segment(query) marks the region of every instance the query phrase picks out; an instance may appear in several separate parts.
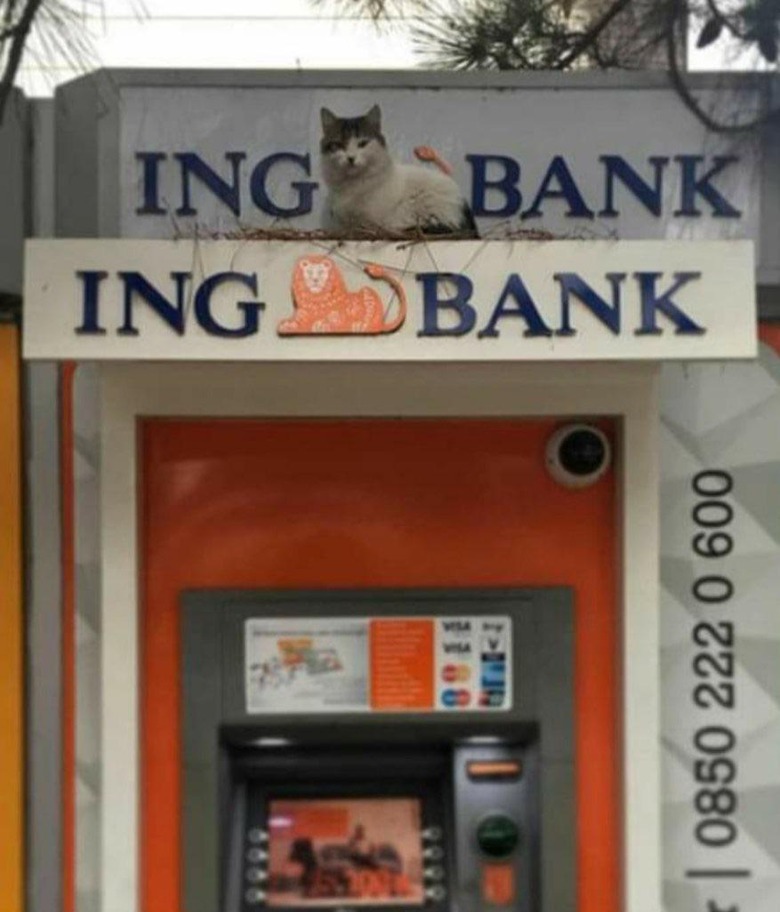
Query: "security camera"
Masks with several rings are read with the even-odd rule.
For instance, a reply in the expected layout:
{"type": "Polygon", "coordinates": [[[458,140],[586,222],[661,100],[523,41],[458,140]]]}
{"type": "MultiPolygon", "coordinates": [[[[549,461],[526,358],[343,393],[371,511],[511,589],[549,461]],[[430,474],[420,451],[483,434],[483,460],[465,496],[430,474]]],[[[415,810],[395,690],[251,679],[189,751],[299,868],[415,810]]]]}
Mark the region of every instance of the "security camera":
{"type": "Polygon", "coordinates": [[[582,488],[593,484],[606,473],[611,463],[611,445],[605,434],[599,428],[586,424],[569,424],[558,429],[549,439],[546,449],[546,462],[548,470],[553,478],[562,485],[571,488],[582,488]]]}

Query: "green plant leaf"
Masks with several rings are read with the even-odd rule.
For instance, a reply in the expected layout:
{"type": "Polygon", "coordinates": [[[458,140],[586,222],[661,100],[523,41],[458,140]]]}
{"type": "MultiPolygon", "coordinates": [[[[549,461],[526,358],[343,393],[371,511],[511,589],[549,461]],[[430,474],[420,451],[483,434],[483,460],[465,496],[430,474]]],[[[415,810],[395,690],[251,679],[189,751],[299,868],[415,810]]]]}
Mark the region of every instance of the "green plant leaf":
{"type": "Polygon", "coordinates": [[[778,58],[778,36],[776,32],[774,34],[764,33],[758,36],[757,41],[760,53],[765,60],[771,63],[775,63],[778,58]]]}
{"type": "Polygon", "coordinates": [[[697,48],[703,48],[711,44],[718,39],[722,31],[723,25],[723,21],[717,17],[712,17],[704,25],[698,37],[696,44],[697,48]]]}

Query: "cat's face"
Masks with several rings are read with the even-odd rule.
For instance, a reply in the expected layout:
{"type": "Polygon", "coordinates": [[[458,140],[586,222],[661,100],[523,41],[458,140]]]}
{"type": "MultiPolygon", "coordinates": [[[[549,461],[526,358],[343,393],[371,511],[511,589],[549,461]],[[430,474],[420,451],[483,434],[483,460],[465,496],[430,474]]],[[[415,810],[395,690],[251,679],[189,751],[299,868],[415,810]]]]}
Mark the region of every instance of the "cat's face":
{"type": "Polygon", "coordinates": [[[360,178],[380,170],[386,165],[388,158],[385,139],[381,131],[381,112],[376,104],[368,113],[354,118],[340,118],[326,108],[321,109],[322,134],[321,141],[321,151],[324,176],[329,184],[339,184],[360,178]]]}

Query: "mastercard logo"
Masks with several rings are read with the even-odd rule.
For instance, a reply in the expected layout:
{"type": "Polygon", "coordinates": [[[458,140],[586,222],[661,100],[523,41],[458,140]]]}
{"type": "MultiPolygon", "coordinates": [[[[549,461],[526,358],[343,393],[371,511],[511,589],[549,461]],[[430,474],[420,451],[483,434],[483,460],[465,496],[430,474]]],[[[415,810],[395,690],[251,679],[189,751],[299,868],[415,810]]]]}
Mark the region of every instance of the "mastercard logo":
{"type": "Polygon", "coordinates": [[[470,666],[463,664],[446,664],[442,670],[442,679],[447,683],[462,683],[470,679],[471,674],[471,670],[470,666]]]}
{"type": "Polygon", "coordinates": [[[441,701],[444,706],[449,707],[456,707],[460,708],[468,706],[471,701],[471,695],[469,691],[465,689],[447,689],[441,695],[441,701]]]}

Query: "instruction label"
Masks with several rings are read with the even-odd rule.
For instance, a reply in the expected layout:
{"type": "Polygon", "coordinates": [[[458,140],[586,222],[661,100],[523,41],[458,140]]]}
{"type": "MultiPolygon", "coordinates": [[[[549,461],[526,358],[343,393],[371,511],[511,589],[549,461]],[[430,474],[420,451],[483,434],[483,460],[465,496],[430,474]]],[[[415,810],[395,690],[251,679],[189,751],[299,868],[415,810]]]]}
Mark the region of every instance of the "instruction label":
{"type": "Polygon", "coordinates": [[[248,619],[245,624],[245,681],[247,714],[276,713],[488,711],[512,709],[511,619],[507,616],[449,616],[437,617],[248,619]]]}

